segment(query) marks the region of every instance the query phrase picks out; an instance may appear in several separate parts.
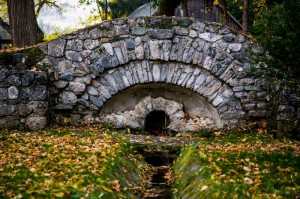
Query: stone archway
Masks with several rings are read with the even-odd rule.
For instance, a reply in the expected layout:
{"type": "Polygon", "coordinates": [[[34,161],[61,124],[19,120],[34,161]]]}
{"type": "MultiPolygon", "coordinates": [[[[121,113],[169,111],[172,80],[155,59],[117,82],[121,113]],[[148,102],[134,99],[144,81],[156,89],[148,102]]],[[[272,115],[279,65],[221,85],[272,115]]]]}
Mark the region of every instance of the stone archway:
{"type": "MultiPolygon", "coordinates": [[[[133,18],[119,19],[102,23],[64,36],[41,46],[41,50],[47,55],[39,64],[49,66],[52,76],[50,93],[54,110],[69,110],[69,113],[92,120],[98,117],[103,118],[105,113],[120,117],[125,111],[134,111],[136,107],[132,105],[131,109],[124,109],[122,105],[110,112],[104,112],[110,109],[106,106],[120,93],[137,86],[156,84],[173,85],[193,93],[199,97],[192,98],[196,102],[193,108],[187,105],[187,97],[184,102],[180,102],[183,106],[183,112],[190,116],[191,122],[198,120],[203,121],[207,119],[214,122],[218,128],[225,125],[233,127],[254,117],[263,117],[266,111],[266,92],[262,89],[263,81],[247,72],[251,66],[248,55],[249,50],[258,56],[261,52],[256,44],[244,35],[221,25],[192,19],[183,19],[171,17],[141,17],[133,18]],[[209,107],[211,114],[205,113],[203,118],[200,109],[202,104],[209,107]],[[197,118],[193,118],[195,114],[197,118]]],[[[162,97],[166,100],[176,101],[180,96],[171,98],[160,96],[149,96],[153,98],[162,97]]],[[[139,121],[130,126],[143,127],[139,121]]],[[[139,103],[138,98],[133,98],[135,105],[139,103]]],[[[128,124],[119,124],[116,126],[125,126],[128,124]]]]}

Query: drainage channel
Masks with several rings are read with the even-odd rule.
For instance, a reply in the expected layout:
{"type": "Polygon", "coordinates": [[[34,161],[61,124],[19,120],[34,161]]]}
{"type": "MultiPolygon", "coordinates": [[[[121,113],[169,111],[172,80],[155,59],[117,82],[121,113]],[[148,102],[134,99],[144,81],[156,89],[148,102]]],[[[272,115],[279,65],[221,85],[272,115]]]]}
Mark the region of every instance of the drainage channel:
{"type": "Polygon", "coordinates": [[[148,182],[146,186],[146,190],[144,192],[142,196],[142,198],[149,199],[155,199],[153,198],[162,199],[169,199],[173,198],[172,195],[172,189],[171,184],[173,175],[172,164],[177,155],[177,151],[164,150],[160,149],[146,149],[144,148],[139,150],[140,152],[144,157],[145,161],[149,164],[153,166],[153,171],[149,174],[148,178],[148,182]]]}
{"type": "Polygon", "coordinates": [[[172,167],[173,161],[178,155],[182,146],[189,143],[193,143],[193,139],[188,137],[177,137],[145,135],[137,135],[129,134],[124,137],[133,145],[137,152],[141,154],[144,158],[146,162],[154,167],[153,171],[148,175],[146,189],[142,195],[142,198],[151,199],[157,198],[160,199],[172,199],[172,184],[173,171],[172,167]]]}

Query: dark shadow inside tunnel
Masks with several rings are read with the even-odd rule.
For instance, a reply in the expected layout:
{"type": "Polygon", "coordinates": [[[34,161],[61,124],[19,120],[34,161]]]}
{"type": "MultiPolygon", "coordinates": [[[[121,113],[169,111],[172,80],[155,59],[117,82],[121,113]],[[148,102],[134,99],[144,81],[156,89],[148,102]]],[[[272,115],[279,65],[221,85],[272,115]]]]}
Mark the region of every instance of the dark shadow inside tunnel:
{"type": "Polygon", "coordinates": [[[145,121],[145,130],[151,134],[152,135],[163,135],[167,134],[167,128],[170,123],[170,120],[168,115],[163,111],[152,111],[146,116],[145,121]]]}

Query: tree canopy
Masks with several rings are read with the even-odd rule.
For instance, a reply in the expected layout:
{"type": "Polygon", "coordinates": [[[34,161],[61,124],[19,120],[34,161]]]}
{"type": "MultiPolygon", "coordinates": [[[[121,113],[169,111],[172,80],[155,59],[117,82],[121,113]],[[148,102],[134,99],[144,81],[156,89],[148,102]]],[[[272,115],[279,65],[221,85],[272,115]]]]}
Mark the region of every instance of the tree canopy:
{"type": "Polygon", "coordinates": [[[257,41],[262,46],[266,53],[266,55],[264,60],[268,65],[267,71],[272,75],[276,77],[292,79],[296,79],[300,80],[300,34],[300,12],[299,14],[300,6],[300,0],[285,0],[283,4],[279,4],[275,6],[271,9],[267,9],[261,13],[255,22],[254,27],[254,34],[257,41]]]}

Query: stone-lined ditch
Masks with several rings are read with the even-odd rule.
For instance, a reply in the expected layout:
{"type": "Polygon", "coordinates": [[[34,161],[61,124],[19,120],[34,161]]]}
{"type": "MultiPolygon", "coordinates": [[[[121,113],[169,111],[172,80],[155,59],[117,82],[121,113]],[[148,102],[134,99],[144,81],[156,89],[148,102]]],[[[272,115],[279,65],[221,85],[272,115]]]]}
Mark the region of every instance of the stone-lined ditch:
{"type": "Polygon", "coordinates": [[[147,178],[144,190],[141,197],[149,199],[155,198],[164,199],[169,199],[173,198],[173,194],[172,185],[174,175],[173,174],[173,162],[179,154],[181,147],[184,143],[187,143],[191,140],[183,137],[179,138],[164,136],[156,136],[134,135],[129,135],[128,138],[133,145],[137,153],[141,154],[143,156],[146,163],[152,166],[151,170],[146,176],[147,178]]]}
{"type": "Polygon", "coordinates": [[[139,151],[143,156],[146,162],[152,166],[153,166],[153,170],[152,171],[148,176],[148,184],[146,185],[146,189],[142,196],[144,197],[142,198],[155,198],[168,199],[172,198],[171,181],[172,183],[173,173],[172,164],[177,155],[177,150],[169,150],[153,149],[147,150],[141,148],[139,151]]]}

